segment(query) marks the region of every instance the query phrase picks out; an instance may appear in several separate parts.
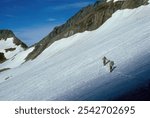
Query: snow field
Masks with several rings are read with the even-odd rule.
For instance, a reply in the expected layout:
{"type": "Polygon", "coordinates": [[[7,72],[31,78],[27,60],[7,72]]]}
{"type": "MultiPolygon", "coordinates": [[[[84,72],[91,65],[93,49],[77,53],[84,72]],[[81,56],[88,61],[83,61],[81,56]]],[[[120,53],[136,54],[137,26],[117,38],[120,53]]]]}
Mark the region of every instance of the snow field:
{"type": "MultiPolygon", "coordinates": [[[[136,77],[141,71],[141,74],[143,70],[137,71],[135,70],[145,66],[150,62],[144,58],[150,56],[150,21],[150,17],[149,13],[150,9],[150,5],[145,6],[132,10],[121,10],[114,13],[112,17],[104,23],[101,27],[94,31],[87,31],[83,33],[79,33],[67,38],[62,39],[54,43],[49,47],[40,55],[34,60],[25,63],[13,69],[11,69],[0,74],[0,100],[83,100],[94,99],[94,96],[98,96],[102,99],[111,99],[129,91],[140,84],[143,81],[136,77]],[[101,60],[103,56],[105,56],[114,61],[117,67],[113,72],[114,73],[109,73],[108,66],[104,67],[101,60]],[[10,78],[6,81],[3,79],[9,76],[10,78]]],[[[145,68],[145,72],[146,70],[149,68],[145,68]]],[[[19,61],[20,59],[15,60],[19,61]]]]}

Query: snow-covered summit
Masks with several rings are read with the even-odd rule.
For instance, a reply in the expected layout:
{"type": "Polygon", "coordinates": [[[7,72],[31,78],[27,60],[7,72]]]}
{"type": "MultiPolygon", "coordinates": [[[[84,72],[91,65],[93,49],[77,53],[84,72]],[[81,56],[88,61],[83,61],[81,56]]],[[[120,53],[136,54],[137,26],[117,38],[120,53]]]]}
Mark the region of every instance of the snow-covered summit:
{"type": "Polygon", "coordinates": [[[114,1],[112,2],[122,1],[126,1],[124,0],[107,0],[107,2],[114,1]]]}

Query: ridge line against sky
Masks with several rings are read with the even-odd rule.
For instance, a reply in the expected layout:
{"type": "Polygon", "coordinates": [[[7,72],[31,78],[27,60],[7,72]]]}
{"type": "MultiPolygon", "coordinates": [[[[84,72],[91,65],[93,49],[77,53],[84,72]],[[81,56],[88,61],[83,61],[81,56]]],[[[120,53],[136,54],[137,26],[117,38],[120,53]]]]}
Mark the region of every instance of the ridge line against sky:
{"type": "Polygon", "coordinates": [[[47,0],[0,0],[0,25],[0,29],[9,29],[13,30],[17,37],[21,39],[23,41],[28,45],[32,45],[37,42],[43,38],[56,26],[58,26],[64,23],[72,16],[82,8],[86,6],[95,2],[97,1],[95,0],[47,0]]]}

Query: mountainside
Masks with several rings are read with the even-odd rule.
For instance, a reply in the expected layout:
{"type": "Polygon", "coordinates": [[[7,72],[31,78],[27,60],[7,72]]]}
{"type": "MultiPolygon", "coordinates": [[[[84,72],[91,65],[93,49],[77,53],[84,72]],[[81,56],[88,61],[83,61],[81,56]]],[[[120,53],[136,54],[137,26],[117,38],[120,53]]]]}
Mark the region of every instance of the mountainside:
{"type": "Polygon", "coordinates": [[[96,29],[99,27],[111,17],[114,12],[121,9],[131,9],[139,7],[139,6],[148,4],[148,0],[103,0],[95,3],[94,5],[90,5],[82,9],[76,14],[72,17],[64,24],[60,26],[54,28],[54,30],[47,36],[41,40],[41,41],[34,45],[35,47],[34,51],[30,53],[26,60],[34,59],[35,58],[44,50],[54,42],[60,39],[68,37],[80,32],[89,31],[91,31],[96,29]]]}
{"type": "MultiPolygon", "coordinates": [[[[107,2],[102,3],[106,5],[113,4],[122,4],[120,8],[121,10],[116,11],[102,26],[93,31],[91,24],[91,29],[86,29],[92,31],[87,31],[83,32],[82,27],[80,33],[77,33],[69,37],[60,39],[56,41],[51,45],[47,42],[47,45],[45,43],[49,40],[44,39],[42,42],[46,41],[42,44],[47,46],[48,46],[38,57],[33,60],[30,60],[25,63],[21,62],[27,55],[35,49],[40,50],[40,48],[36,49],[38,44],[21,53],[15,56],[15,59],[0,64],[0,68],[4,67],[7,68],[6,65],[16,66],[16,62],[21,65],[14,68],[0,73],[0,100],[118,100],[120,97],[122,101],[126,96],[128,101],[136,96],[131,96],[138,91],[144,92],[145,94],[138,93],[139,95],[137,99],[144,100],[146,95],[148,100],[150,97],[145,91],[150,89],[150,19],[150,4],[146,5],[133,9],[124,9],[123,5],[124,6],[128,6],[127,2],[123,1],[117,1],[117,3],[107,1],[107,2]],[[115,63],[115,69],[110,74],[109,69],[109,65],[104,66],[102,60],[104,56],[115,63]],[[142,88],[142,91],[138,90],[142,88]]],[[[109,7],[111,12],[111,6],[106,6],[107,10],[109,11],[109,7]]],[[[145,4],[145,0],[138,0],[144,4],[145,4]]],[[[134,7],[138,7],[134,3],[134,7]]],[[[105,10],[105,6],[101,8],[105,10]]],[[[139,2],[135,3],[139,5],[139,2]]],[[[64,28],[64,33],[66,33],[64,28]]],[[[130,1],[132,0],[125,0],[130,1]]]]}
{"type": "Polygon", "coordinates": [[[14,56],[20,52],[26,49],[27,49],[27,45],[17,38],[11,30],[0,30],[0,63],[2,63],[8,59],[12,58],[14,56]]]}

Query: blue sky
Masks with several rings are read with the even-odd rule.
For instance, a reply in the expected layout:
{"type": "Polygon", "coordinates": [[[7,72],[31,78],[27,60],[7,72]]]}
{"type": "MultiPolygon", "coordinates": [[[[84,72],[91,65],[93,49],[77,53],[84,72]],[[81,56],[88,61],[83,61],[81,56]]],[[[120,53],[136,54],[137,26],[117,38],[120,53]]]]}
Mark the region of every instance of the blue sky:
{"type": "Polygon", "coordinates": [[[83,7],[93,3],[97,0],[0,0],[0,29],[9,29],[13,30],[16,35],[22,40],[29,45],[31,45],[42,39],[44,37],[56,26],[63,24],[66,20],[72,16],[83,7]]]}

